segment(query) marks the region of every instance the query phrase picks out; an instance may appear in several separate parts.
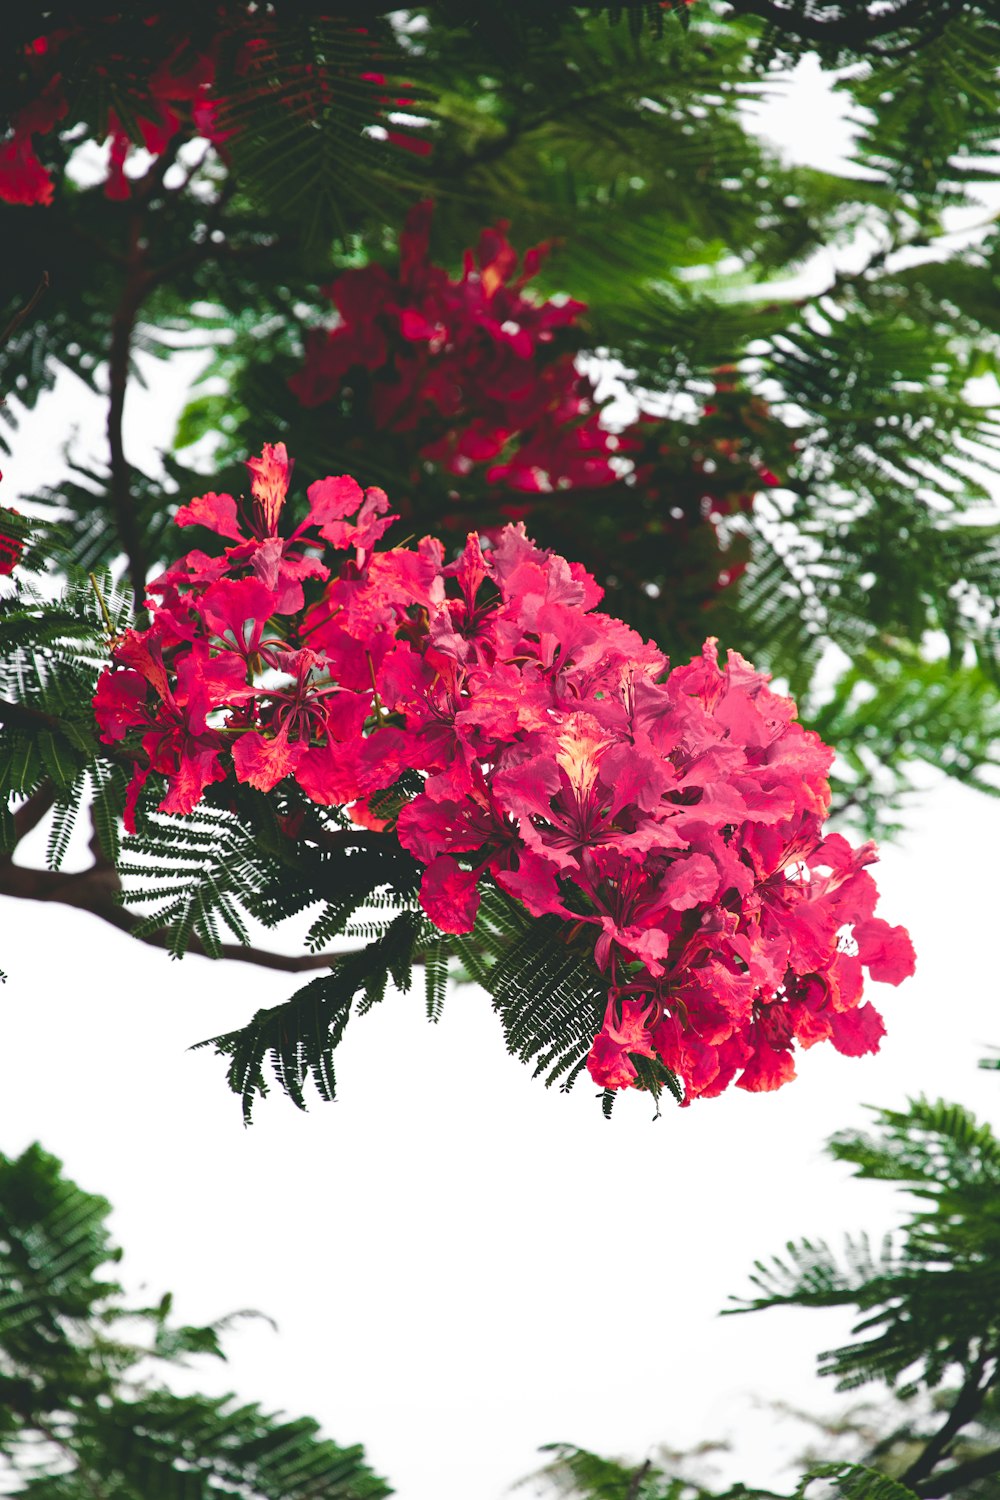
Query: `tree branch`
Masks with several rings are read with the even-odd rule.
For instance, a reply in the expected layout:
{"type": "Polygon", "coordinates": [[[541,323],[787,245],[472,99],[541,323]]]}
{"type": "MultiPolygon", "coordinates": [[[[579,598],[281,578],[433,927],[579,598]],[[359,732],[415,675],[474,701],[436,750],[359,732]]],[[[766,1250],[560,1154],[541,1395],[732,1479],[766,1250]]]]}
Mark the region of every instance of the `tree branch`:
{"type": "Polygon", "coordinates": [[[58,717],[27,705],[7,700],[0,699],[0,723],[10,724],[14,727],[29,729],[48,729],[60,732],[65,728],[58,717]]]}
{"type": "MultiPolygon", "coordinates": [[[[51,781],[44,781],[32,792],[24,803],[13,812],[15,847],[30,832],[34,829],[54,804],[57,790],[51,781]]],[[[0,856],[0,864],[12,862],[13,850],[0,856]]]]}
{"type": "MultiPolygon", "coordinates": [[[[84,871],[72,873],[28,868],[11,862],[0,868],[0,894],[14,898],[62,904],[87,912],[123,932],[133,936],[144,919],[118,904],[119,883],[113,869],[104,862],[98,862],[84,871]]],[[[236,943],[222,943],[220,954],[222,958],[280,971],[294,973],[331,967],[341,954],[314,954],[286,955],[236,943]]],[[[168,948],[170,940],[170,929],[141,935],[138,940],[156,948],[168,948]]],[[[187,952],[212,957],[197,938],[192,937],[187,952]]]]}
{"type": "Polygon", "coordinates": [[[1000,1471],[1000,1448],[991,1452],[956,1465],[932,1477],[919,1481],[912,1487],[921,1500],[940,1500],[952,1494],[961,1487],[1000,1471]]]}
{"type": "Polygon", "coordinates": [[[979,1411],[992,1382],[994,1371],[986,1380],[982,1379],[988,1358],[984,1350],[978,1356],[968,1373],[946,1419],[939,1430],[926,1444],[923,1451],[900,1477],[901,1482],[913,1489],[917,1482],[928,1477],[949,1448],[953,1438],[979,1411]]]}
{"type": "Polygon", "coordinates": [[[155,157],[142,177],[132,185],[133,196],[147,201],[162,184],[167,173],[176,160],[182,147],[193,138],[186,130],[178,129],[166,144],[165,148],[155,157]]]}
{"type": "Polygon", "coordinates": [[[145,589],[146,561],[131,492],[131,469],[124,452],[122,432],[123,415],[133,334],[139,308],[147,290],[144,241],[142,236],[143,212],[135,208],[130,215],[126,277],[121,297],[112,319],[109,353],[109,400],[107,432],[110,455],[110,494],[117,530],[128,560],[128,569],[137,614],[142,611],[145,589]]]}
{"type": "Polygon", "coordinates": [[[881,38],[915,25],[932,16],[938,25],[958,9],[953,0],[909,0],[893,9],[864,11],[853,16],[841,14],[825,20],[805,10],[798,10],[772,0],[729,0],[732,11],[738,15],[754,15],[783,32],[805,40],[862,50],[881,38]]]}
{"type": "Polygon", "coordinates": [[[293,236],[276,236],[270,240],[244,245],[234,245],[229,242],[218,244],[207,238],[198,239],[189,248],[152,269],[148,275],[144,291],[148,291],[168,281],[178,273],[210,261],[246,260],[258,256],[265,256],[294,244],[293,236]]]}
{"type": "Polygon", "coordinates": [[[643,1481],[648,1475],[652,1467],[651,1460],[647,1458],[632,1474],[629,1483],[626,1500],[635,1500],[639,1493],[643,1481]]]}

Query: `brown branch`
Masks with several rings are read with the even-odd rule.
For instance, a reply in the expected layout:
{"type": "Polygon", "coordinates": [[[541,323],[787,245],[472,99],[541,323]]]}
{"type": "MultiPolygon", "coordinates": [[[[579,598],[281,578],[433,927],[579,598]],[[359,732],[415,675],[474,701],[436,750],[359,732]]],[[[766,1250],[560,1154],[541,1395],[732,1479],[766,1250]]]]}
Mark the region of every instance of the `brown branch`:
{"type": "MultiPolygon", "coordinates": [[[[51,871],[14,864],[12,853],[0,857],[0,896],[66,905],[85,911],[123,932],[157,949],[170,947],[171,928],[147,934],[136,933],[145,919],[119,903],[121,884],[117,872],[101,848],[91,810],[92,835],[89,844],[94,863],[87,869],[79,872],[51,871]]],[[[221,943],[218,957],[279,971],[295,973],[330,967],[342,954],[314,954],[286,955],[237,943],[221,943]]],[[[55,801],[55,788],[48,782],[42,784],[14,814],[16,837],[18,841],[40,822],[55,801]]],[[[346,829],[343,842],[331,834],[331,847],[342,847],[350,842],[362,842],[367,837],[361,830],[357,839],[346,829]]],[[[201,956],[214,957],[193,934],[186,951],[201,956]]],[[[20,707],[0,703],[0,708],[20,707]]],[[[49,717],[38,714],[35,721],[49,717]]]]}
{"type": "Polygon", "coordinates": [[[940,1460],[945,1457],[954,1439],[961,1429],[976,1416],[982,1406],[996,1373],[996,1368],[984,1381],[983,1377],[988,1361],[986,1351],[980,1353],[968,1372],[956,1398],[941,1428],[928,1440],[922,1452],[900,1477],[900,1481],[912,1489],[921,1481],[928,1478],[940,1460]]]}
{"type": "Polygon", "coordinates": [[[199,239],[187,249],[149,272],[145,290],[151,290],[167,281],[177,273],[210,261],[246,260],[258,256],[264,256],[292,245],[294,241],[292,236],[277,236],[270,240],[246,245],[233,245],[228,242],[219,244],[207,238],[199,239]]]}
{"type": "MultiPolygon", "coordinates": [[[[15,848],[23,838],[37,826],[54,804],[57,790],[51,781],[45,780],[30,795],[25,802],[14,811],[13,815],[15,848]]],[[[13,850],[0,856],[0,864],[12,862],[13,850]]]]}
{"type": "Polygon", "coordinates": [[[356,847],[375,848],[384,847],[386,841],[384,833],[365,830],[360,827],[340,830],[330,830],[314,828],[308,829],[304,835],[306,841],[321,849],[329,851],[356,847]]]}
{"type": "Polygon", "coordinates": [[[138,311],[147,289],[142,211],[132,210],[129,225],[129,243],[125,283],[119,303],[113,315],[109,353],[109,401],[107,431],[110,456],[110,494],[117,530],[128,560],[128,569],[137,615],[143,608],[146,573],[146,561],[131,492],[131,469],[124,452],[122,426],[133,335],[138,311]]]}
{"type": "Polygon", "coordinates": [[[158,187],[162,185],[167,172],[177,159],[181,147],[189,142],[194,137],[185,130],[178,130],[168,141],[164,150],[155,157],[144,174],[131,184],[133,197],[148,200],[158,187]]]}
{"type": "MultiPolygon", "coordinates": [[[[147,566],[145,548],[137,520],[131,482],[131,468],[124,451],[122,425],[134,334],[140,308],[151,291],[180,271],[205,260],[261,254],[289,241],[285,239],[243,248],[217,244],[209,237],[236,185],[229,181],[209,213],[205,240],[158,266],[152,265],[145,235],[147,207],[186,138],[178,134],[135,186],[128,224],[128,242],[124,261],[124,286],[112,319],[108,358],[109,380],[107,431],[110,460],[110,498],[118,534],[128,561],[128,572],[138,614],[142,614],[147,566]]],[[[201,161],[192,167],[179,191],[183,192],[201,161]]]]}
{"type": "Polygon", "coordinates": [[[630,1478],[626,1500],[635,1500],[639,1493],[643,1481],[648,1475],[652,1467],[651,1460],[647,1458],[642,1465],[635,1470],[630,1478]]]}
{"type": "Polygon", "coordinates": [[[916,1494],[923,1500],[940,1500],[974,1481],[1000,1471],[1000,1448],[991,1452],[958,1464],[936,1476],[920,1481],[913,1487],[916,1494]]]}
{"type": "Polygon", "coordinates": [[[121,269],[127,266],[127,256],[112,245],[102,236],[81,226],[73,217],[64,217],[59,228],[82,245],[87,247],[88,251],[101,257],[102,261],[121,269]]]}
{"type": "MultiPolygon", "coordinates": [[[[159,948],[170,947],[170,929],[140,935],[135,932],[145,919],[118,904],[119,881],[113,869],[102,859],[82,872],[64,872],[34,869],[10,863],[0,868],[0,894],[14,898],[62,904],[84,911],[151,946],[159,948]]],[[[222,943],[220,947],[220,958],[293,973],[332,967],[341,954],[304,954],[290,956],[236,943],[222,943]]],[[[212,957],[197,937],[191,937],[187,951],[201,956],[212,957]]]]}
{"type": "Polygon", "coordinates": [[[48,729],[60,732],[64,729],[62,722],[55,716],[23,704],[6,700],[0,699],[0,723],[10,724],[14,727],[30,729],[48,729]]]}

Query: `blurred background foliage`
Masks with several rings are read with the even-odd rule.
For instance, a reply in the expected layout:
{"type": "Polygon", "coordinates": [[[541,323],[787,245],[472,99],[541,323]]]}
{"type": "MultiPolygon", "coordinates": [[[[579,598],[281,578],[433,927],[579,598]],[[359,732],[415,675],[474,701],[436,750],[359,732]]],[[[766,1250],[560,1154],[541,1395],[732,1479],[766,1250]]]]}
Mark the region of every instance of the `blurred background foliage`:
{"type": "MultiPolygon", "coordinates": [[[[800,1460],[804,1473],[794,1494],[801,1500],[986,1500],[995,1495],[1000,1463],[997,1381],[1000,1346],[997,1188],[1000,1181],[1000,1143],[992,1129],[957,1104],[917,1099],[901,1110],[875,1109],[872,1131],[842,1131],[828,1143],[828,1155],[853,1166],[857,1177],[894,1183],[909,1201],[901,1227],[874,1245],[867,1234],[850,1235],[839,1252],[820,1240],[804,1238],[753,1270],[754,1295],[735,1299],[728,1312],[757,1311],[777,1307],[850,1307],[856,1314],[852,1342],[818,1355],[819,1373],[835,1378],[841,1392],[876,1382],[884,1391],[825,1420],[789,1409],[773,1414],[803,1421],[813,1434],[800,1460]]],[[[665,1450],[639,1463],[603,1456],[568,1443],[552,1445],[549,1464],[532,1482],[536,1496],[586,1500],[784,1500],[778,1492],[738,1483],[722,1487],[709,1476],[725,1445],[708,1442],[683,1454],[665,1450]]]]}
{"type": "Polygon", "coordinates": [[[220,1339],[239,1313],[202,1327],[176,1323],[170,1293],[151,1306],[132,1305],[113,1276],[122,1252],[113,1244],[107,1223],[111,1205],[67,1179],[58,1160],[36,1144],[14,1159],[0,1155],[0,1470],[5,1494],[48,1500],[180,1500],[211,1496],[223,1500],[286,1500],[307,1495],[316,1500],[381,1500],[393,1491],[367,1467],[361,1446],[342,1447],[322,1436],[312,1418],[286,1418],[230,1396],[173,1393],[169,1373],[204,1357],[225,1358],[220,1339]]]}
{"type": "MultiPolygon", "coordinates": [[[[958,1104],[917,1099],[901,1110],[875,1110],[872,1130],[842,1132],[828,1143],[831,1157],[851,1164],[860,1178],[892,1182],[908,1199],[900,1227],[875,1245],[863,1234],[848,1237],[841,1252],[814,1238],[788,1243],[782,1255],[754,1267],[752,1296],[731,1299],[737,1312],[785,1306],[854,1309],[852,1342],[819,1355],[819,1369],[846,1391],[874,1382],[883,1392],[824,1420],[785,1410],[764,1415],[760,1420],[794,1417],[811,1433],[798,1463],[801,1476],[792,1492],[717,1482],[711,1475],[727,1445],[708,1441],[678,1453],[665,1448],[639,1462],[603,1456],[567,1442],[549,1446],[545,1467],[521,1486],[543,1500],[832,1500],[990,1500],[1000,1471],[1000,1425],[996,1382],[1000,1343],[997,1289],[1000,1140],[958,1104]]],[[[169,1293],[152,1306],[133,1306],[114,1277],[121,1254],[108,1235],[109,1204],[66,1178],[57,1160],[35,1144],[17,1158],[0,1157],[0,1469],[6,1493],[44,1500],[191,1500],[191,1496],[242,1496],[249,1500],[375,1500],[392,1492],[366,1465],[360,1446],[344,1448],[321,1436],[313,1420],[272,1415],[231,1396],[177,1395],[170,1388],[170,1371],[204,1357],[224,1357],[221,1338],[238,1313],[205,1327],[178,1324],[169,1293]]]]}

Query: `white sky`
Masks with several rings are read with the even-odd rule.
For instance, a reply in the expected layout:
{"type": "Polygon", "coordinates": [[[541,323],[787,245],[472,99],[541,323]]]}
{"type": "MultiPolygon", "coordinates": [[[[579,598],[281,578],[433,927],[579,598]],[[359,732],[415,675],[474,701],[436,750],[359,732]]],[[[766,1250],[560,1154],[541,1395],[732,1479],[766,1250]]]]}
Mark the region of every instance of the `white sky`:
{"type": "MultiPolygon", "coordinates": [[[[277,1094],[258,1109],[258,1124],[246,1132],[217,1058],[185,1049],[293,992],[297,977],[192,958],[179,965],[72,910],[3,901],[2,959],[11,981],[0,993],[0,1150],[13,1155],[38,1138],[82,1185],[111,1199],[126,1285],[151,1296],[172,1288],[179,1319],[204,1321],[239,1307],[260,1307],[280,1324],[248,1323],[227,1337],[230,1365],[192,1371],[190,1388],[233,1391],[278,1410],[315,1415],[338,1442],[359,1442],[404,1500],[493,1500],[540,1463],[538,1445],[562,1439],[640,1460],[660,1441],[682,1449],[708,1438],[732,1438],[737,1450],[720,1477],[773,1483],[803,1435],[754,1405],[774,1398],[819,1411],[834,1404],[833,1390],[814,1379],[815,1354],[847,1333],[841,1314],[779,1312],[719,1321],[726,1294],[747,1291],[750,1265],[801,1234],[839,1239],[846,1228],[881,1232],[898,1218],[892,1192],[877,1184],[854,1184],[820,1152],[828,1133],[863,1121],[862,1100],[896,1107],[916,1092],[957,1098],[1000,1122],[1000,1082],[974,1064],[1000,1036],[992,949],[1000,804],[936,780],[881,865],[882,915],[910,926],[919,956],[918,976],[897,990],[871,986],[889,1030],[879,1057],[851,1061],[822,1046],[803,1056],[799,1080],[773,1096],[730,1095],[652,1120],[648,1100],[624,1095],[607,1123],[588,1083],[567,1097],[547,1091],[507,1054],[486,997],[469,987],[452,993],[439,1026],[427,1025],[417,990],[352,1023],[337,1059],[342,1102],[301,1114],[277,1094]]],[[[58,450],[73,423],[99,452],[101,410],[69,381],[24,424],[4,481],[4,501],[60,473],[58,450]]],[[[807,73],[795,113],[769,116],[768,128],[814,162],[837,149],[844,130],[807,73]]],[[[129,395],[128,434],[134,454],[170,442],[172,386],[129,395]]]]}

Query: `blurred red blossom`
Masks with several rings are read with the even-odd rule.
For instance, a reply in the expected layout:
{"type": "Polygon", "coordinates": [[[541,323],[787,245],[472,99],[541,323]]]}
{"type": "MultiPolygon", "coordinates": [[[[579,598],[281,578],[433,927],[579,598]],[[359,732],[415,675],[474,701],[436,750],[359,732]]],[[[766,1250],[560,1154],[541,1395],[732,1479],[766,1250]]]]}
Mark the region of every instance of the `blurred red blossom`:
{"type": "Polygon", "coordinates": [[[399,511],[411,521],[462,538],[472,525],[489,539],[508,521],[524,520],[558,547],[576,548],[591,568],[606,568],[610,586],[635,598],[654,579],[660,610],[688,621],[739,578],[746,565],[746,546],[727,519],[751,509],[755,492],[781,482],[760,456],[775,447],[765,404],[740,387],[739,373],[727,366],[717,373],[714,398],[689,419],[667,419],[642,409],[618,432],[605,419],[595,375],[581,368],[579,355],[586,342],[586,304],[566,296],[543,297],[533,286],[553,247],[544,243],[517,254],[504,221],[482,230],[476,246],[465,251],[458,276],[432,259],[430,243],[434,206],[427,200],[411,209],[401,233],[397,268],[374,263],[344,271],[324,288],[337,315],[332,327],[313,329],[289,386],[305,408],[323,413],[322,441],[344,454],[355,470],[397,474],[399,511]]]}
{"type": "MultiPolygon", "coordinates": [[[[217,0],[196,46],[183,22],[166,7],[137,15],[112,8],[35,38],[25,51],[22,67],[28,82],[10,113],[7,139],[0,143],[0,200],[26,206],[51,204],[55,188],[52,173],[38,157],[38,141],[64,120],[72,126],[80,90],[67,75],[79,66],[78,53],[87,56],[98,79],[107,72],[105,63],[115,62],[115,90],[121,90],[120,68],[128,69],[125,102],[132,116],[126,123],[113,108],[102,119],[101,139],[108,147],[108,167],[103,193],[112,200],[128,200],[133,192],[125,163],[137,145],[159,158],[178,139],[200,138],[221,149],[240,128],[242,115],[226,92],[234,87],[264,100],[280,75],[284,106],[307,118],[318,117],[347,85],[358,127],[373,125],[409,100],[388,98],[381,90],[383,75],[342,66],[334,59],[325,66],[291,63],[279,52],[280,30],[275,16],[242,0],[217,0]],[[358,111],[358,90],[369,106],[358,111]]],[[[387,138],[411,151],[426,152],[431,144],[418,131],[396,127],[387,138]]]]}

